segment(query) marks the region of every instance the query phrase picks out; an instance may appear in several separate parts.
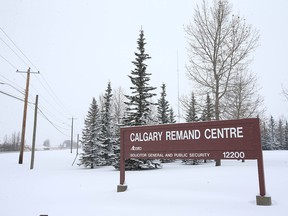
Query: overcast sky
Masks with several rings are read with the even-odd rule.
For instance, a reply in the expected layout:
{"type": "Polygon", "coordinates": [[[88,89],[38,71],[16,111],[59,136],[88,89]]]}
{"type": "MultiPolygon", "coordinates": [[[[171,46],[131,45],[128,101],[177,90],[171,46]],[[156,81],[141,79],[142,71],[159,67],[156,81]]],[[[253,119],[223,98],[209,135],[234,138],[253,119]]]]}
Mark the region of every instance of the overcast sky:
{"type": "MultiPolygon", "coordinates": [[[[152,72],[151,85],[158,87],[156,94],[160,93],[160,85],[164,82],[167,86],[168,100],[177,112],[177,54],[180,80],[180,96],[193,91],[193,86],[186,76],[185,66],[187,58],[185,33],[183,27],[191,21],[195,5],[201,3],[201,0],[107,0],[103,1],[97,0],[0,0],[0,26],[4,31],[0,31],[0,84],[0,90],[18,97],[24,98],[17,90],[24,91],[26,79],[26,74],[16,73],[16,69],[26,72],[29,65],[32,71],[40,71],[40,74],[31,74],[30,96],[29,101],[34,102],[36,93],[39,95],[40,108],[46,116],[58,129],[57,131],[42,115],[38,117],[37,140],[37,145],[42,145],[45,139],[50,139],[52,145],[57,146],[66,139],[70,139],[71,117],[76,117],[74,134],[81,133],[84,120],[93,97],[97,99],[99,95],[105,91],[109,80],[113,88],[122,87],[129,93],[130,80],[127,76],[134,67],[132,63],[136,49],[139,30],[143,28],[147,44],[146,51],[153,58],[148,61],[148,72],[152,72]],[[12,43],[9,38],[16,44],[20,51],[12,43]]],[[[283,116],[287,118],[288,103],[281,95],[281,85],[288,86],[287,66],[288,34],[288,16],[287,12],[288,0],[232,0],[233,13],[238,14],[260,31],[260,46],[253,55],[254,60],[249,69],[258,75],[260,94],[264,97],[267,117],[272,114],[275,118],[283,116]]],[[[21,131],[23,111],[23,102],[0,93],[0,142],[6,135],[21,131]]],[[[26,141],[28,145],[32,142],[33,119],[33,106],[29,105],[26,141]]]]}

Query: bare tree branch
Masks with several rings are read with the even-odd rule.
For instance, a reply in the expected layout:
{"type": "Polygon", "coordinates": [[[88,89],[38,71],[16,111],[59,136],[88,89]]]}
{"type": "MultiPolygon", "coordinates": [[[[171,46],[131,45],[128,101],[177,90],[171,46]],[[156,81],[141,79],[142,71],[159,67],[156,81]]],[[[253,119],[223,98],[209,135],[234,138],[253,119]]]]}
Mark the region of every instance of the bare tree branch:
{"type": "Polygon", "coordinates": [[[188,45],[188,52],[189,64],[186,66],[189,78],[194,82],[200,91],[199,91],[203,96],[207,92],[211,92],[214,103],[215,118],[220,119],[221,110],[220,109],[221,102],[226,94],[231,91],[230,84],[235,74],[240,73],[246,70],[251,60],[250,55],[258,45],[259,38],[259,34],[257,30],[253,29],[251,25],[247,25],[244,19],[231,14],[231,6],[227,1],[223,0],[214,1],[214,5],[209,8],[205,0],[204,0],[201,6],[197,6],[194,12],[193,21],[185,29],[187,35],[188,45]]]}
{"type": "Polygon", "coordinates": [[[284,86],[282,86],[282,94],[285,98],[287,101],[288,103],[288,88],[284,86]]]}

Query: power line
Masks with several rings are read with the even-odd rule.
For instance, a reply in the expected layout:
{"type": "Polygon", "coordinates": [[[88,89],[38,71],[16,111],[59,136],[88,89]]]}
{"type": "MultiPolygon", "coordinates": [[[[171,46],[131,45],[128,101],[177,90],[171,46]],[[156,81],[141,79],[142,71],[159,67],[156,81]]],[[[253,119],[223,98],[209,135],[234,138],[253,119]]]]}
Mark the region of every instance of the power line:
{"type": "Polygon", "coordinates": [[[16,66],[14,65],[3,56],[0,54],[0,57],[6,61],[10,66],[17,70],[16,66]]]}
{"type": "MultiPolygon", "coordinates": [[[[70,130],[70,129],[62,127],[58,125],[56,127],[56,124],[51,121],[43,111],[39,108],[38,107],[40,114],[41,112],[42,117],[44,117],[44,119],[45,119],[58,131],[62,134],[67,137],[69,137],[69,135],[65,134],[62,130],[61,132],[61,128],[63,130],[68,130],[66,131],[70,130]]],[[[0,91],[0,93],[10,97],[18,100],[24,102],[24,99],[18,97],[13,95],[6,92],[0,91]]],[[[28,101],[29,104],[33,104],[34,106],[34,103],[28,101]]]]}
{"type": "MultiPolygon", "coordinates": [[[[5,95],[13,98],[21,101],[24,102],[24,99],[22,99],[18,97],[5,92],[1,91],[0,92],[1,93],[5,95]]],[[[35,103],[33,103],[28,101],[28,103],[33,104],[35,103]]]]}
{"type": "Polygon", "coordinates": [[[0,93],[4,94],[5,95],[13,98],[24,102],[24,99],[22,99],[10,94],[2,91],[0,91],[0,93]]]}
{"type": "Polygon", "coordinates": [[[51,87],[47,81],[44,76],[44,74],[40,74],[40,78],[41,76],[48,87],[48,89],[44,88],[46,89],[48,93],[54,101],[55,103],[56,101],[56,105],[57,103],[59,107],[65,112],[67,112],[71,114],[71,111],[65,107],[65,105],[63,103],[58,97],[55,93],[53,89],[51,87]],[[51,94],[49,93],[51,92],[51,94]],[[50,89],[50,92],[49,91],[50,89]]]}
{"type": "MultiPolygon", "coordinates": [[[[63,122],[60,120],[59,120],[60,118],[58,117],[53,113],[48,110],[45,106],[41,105],[40,107],[42,110],[42,111],[46,110],[44,111],[49,114],[51,118],[52,117],[54,120],[54,121],[58,123],[58,124],[62,124],[64,126],[70,127],[70,125],[67,125],[69,124],[63,122]]],[[[65,130],[69,130],[68,128],[60,127],[65,130]]]]}
{"type": "MultiPolygon", "coordinates": [[[[62,127],[58,124],[57,124],[54,122],[48,117],[46,111],[47,113],[47,109],[44,113],[45,106],[44,108],[42,107],[43,108],[38,107],[39,112],[41,109],[41,111],[40,115],[52,125],[53,125],[54,128],[58,128],[58,131],[61,130],[59,131],[64,130],[69,131],[70,129],[71,128],[66,128],[62,127]]],[[[35,107],[29,104],[29,108],[33,110],[34,108],[35,107]]],[[[66,125],[70,127],[70,125],[67,125],[66,123],[66,125]]],[[[62,131],[61,133],[63,134],[64,132],[62,131]]],[[[67,136],[69,135],[64,134],[67,136]]],[[[64,124],[63,122],[62,124],[64,124]]]]}
{"type": "MultiPolygon", "coordinates": [[[[49,84],[46,80],[44,76],[44,75],[41,74],[43,79],[48,87],[48,90],[38,77],[36,77],[42,86],[50,95],[53,100],[57,103],[59,107],[62,107],[63,111],[67,110],[70,114],[70,111],[66,108],[62,102],[57,96],[49,84]],[[51,92],[52,94],[49,93],[51,92]]],[[[39,71],[37,67],[35,65],[25,54],[17,45],[5,31],[0,26],[0,29],[3,33],[16,48],[26,59],[37,71],[39,71]]],[[[8,44],[1,39],[19,58],[23,61],[23,59],[18,55],[16,53],[8,44]]],[[[25,63],[26,65],[26,63],[24,60],[25,63]]],[[[33,87],[32,84],[31,86],[33,87]]]]}
{"type": "Polygon", "coordinates": [[[62,134],[67,137],[68,137],[70,136],[64,133],[57,127],[56,126],[51,120],[50,122],[50,119],[45,115],[41,109],[38,109],[39,111],[46,120],[58,131],[62,134]]]}
{"type": "Polygon", "coordinates": [[[25,65],[29,67],[29,66],[24,60],[24,59],[19,56],[8,44],[9,43],[6,43],[0,36],[0,40],[5,44],[6,44],[7,47],[21,60],[25,65]]]}
{"type": "Polygon", "coordinates": [[[0,79],[0,84],[7,85],[11,87],[18,92],[23,95],[24,95],[24,92],[18,89],[12,85],[8,84],[10,83],[1,82],[1,81],[0,79]]]}
{"type": "MultiPolygon", "coordinates": [[[[10,41],[17,49],[26,59],[26,61],[27,59],[29,63],[38,71],[39,71],[38,69],[31,61],[24,53],[25,52],[21,52],[23,51],[15,44],[17,43],[14,43],[14,42],[4,30],[0,27],[0,29],[10,41]]],[[[28,67],[30,66],[25,63],[28,67]]]]}
{"type": "MultiPolygon", "coordinates": [[[[45,81],[46,85],[44,85],[42,81],[36,76],[37,79],[40,84],[44,89],[50,96],[59,107],[62,110],[66,113],[68,110],[63,104],[62,102],[57,96],[49,84],[46,80],[44,76],[41,74],[44,81],[45,81]],[[47,85],[47,89],[46,87],[47,85]]],[[[37,67],[33,63],[17,45],[5,31],[0,27],[0,29],[3,33],[14,46],[25,58],[35,69],[39,71],[37,67]]],[[[0,39],[21,61],[29,67],[29,66],[25,60],[2,38],[0,36],[0,39]]],[[[60,126],[56,127],[56,125],[46,116],[48,115],[44,115],[43,111],[41,110],[43,115],[45,116],[44,118],[48,120],[53,126],[54,127],[59,131],[60,126]]],[[[16,69],[17,69],[14,65],[5,58],[2,56],[1,56],[9,65],[16,69]]],[[[41,98],[53,107],[49,101],[44,98],[42,94],[41,98]]],[[[31,84],[31,86],[34,90],[38,94],[39,91],[31,84]]],[[[48,110],[42,104],[42,109],[46,109],[46,111],[48,110]]],[[[54,107],[55,110],[58,110],[58,109],[54,107]]],[[[22,77],[24,78],[23,74],[22,77]]],[[[29,98],[31,98],[30,95],[29,98]]],[[[57,111],[58,114],[59,111],[57,111]]],[[[64,133],[62,132],[61,132],[62,134],[64,133]]],[[[57,115],[52,115],[55,116],[57,115]]]]}
{"type": "MultiPolygon", "coordinates": [[[[53,96],[48,90],[38,77],[36,75],[36,77],[44,89],[58,106],[55,106],[55,104],[50,102],[52,101],[46,98],[46,97],[41,94],[40,95],[42,98],[41,102],[42,101],[39,105],[39,107],[40,107],[46,111],[50,116],[51,118],[51,115],[53,119],[59,123],[65,125],[65,123],[61,122],[61,117],[66,116],[68,115],[65,112],[65,110],[61,109],[61,107],[59,103],[57,103],[57,102],[53,96]],[[49,105],[50,108],[52,108],[53,112],[50,111],[44,106],[43,102],[45,102],[45,104],[49,105]]],[[[39,96],[39,91],[33,86],[35,85],[30,84],[31,86],[34,90],[39,96]]],[[[66,127],[68,125],[66,122],[66,127]]],[[[68,130],[67,128],[66,130],[68,130]]],[[[30,99],[30,96],[29,97],[30,99]]],[[[63,121],[63,118],[62,119],[63,121]]]]}

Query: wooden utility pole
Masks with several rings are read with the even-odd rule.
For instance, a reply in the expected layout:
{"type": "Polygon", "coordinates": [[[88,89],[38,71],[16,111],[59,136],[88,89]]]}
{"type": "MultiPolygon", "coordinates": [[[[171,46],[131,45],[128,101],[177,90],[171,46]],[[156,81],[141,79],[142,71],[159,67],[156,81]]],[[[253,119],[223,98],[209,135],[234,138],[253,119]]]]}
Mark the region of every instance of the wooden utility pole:
{"type": "Polygon", "coordinates": [[[37,120],[38,103],[38,95],[36,95],[35,107],[34,116],[34,121],[33,136],[32,147],[31,158],[30,169],[33,169],[34,168],[34,164],[35,148],[36,136],[37,120]]]}
{"type": "Polygon", "coordinates": [[[76,155],[74,161],[73,160],[72,166],[73,166],[76,160],[78,155],[79,141],[79,134],[77,134],[77,146],[76,155]]]}
{"type": "Polygon", "coordinates": [[[71,146],[71,151],[70,151],[72,154],[73,142],[73,134],[74,126],[73,128],[74,120],[77,120],[77,118],[73,118],[72,116],[71,120],[72,118],[71,131],[71,142],[70,140],[71,143],[70,148],[71,146]]]}
{"type": "Polygon", "coordinates": [[[27,71],[18,71],[18,70],[15,72],[22,73],[27,73],[26,86],[25,92],[24,105],[23,118],[22,125],[21,140],[20,149],[19,160],[19,164],[23,164],[23,157],[25,141],[26,122],[27,114],[27,107],[28,103],[29,87],[30,77],[30,73],[39,73],[39,71],[37,72],[31,72],[29,67],[27,71]]]}
{"type": "Polygon", "coordinates": [[[70,143],[71,141],[70,145],[71,143],[70,147],[71,147],[70,153],[72,153],[73,143],[73,130],[74,130],[73,126],[74,120],[78,119],[77,118],[73,118],[72,116],[71,120],[72,118],[71,131],[71,140],[70,143]]]}
{"type": "Polygon", "coordinates": [[[72,120],[71,131],[71,152],[69,153],[72,153],[73,143],[73,118],[72,116],[72,120]]]}

